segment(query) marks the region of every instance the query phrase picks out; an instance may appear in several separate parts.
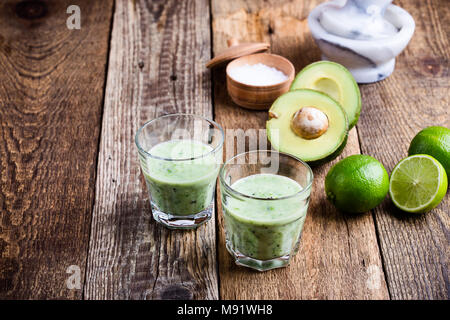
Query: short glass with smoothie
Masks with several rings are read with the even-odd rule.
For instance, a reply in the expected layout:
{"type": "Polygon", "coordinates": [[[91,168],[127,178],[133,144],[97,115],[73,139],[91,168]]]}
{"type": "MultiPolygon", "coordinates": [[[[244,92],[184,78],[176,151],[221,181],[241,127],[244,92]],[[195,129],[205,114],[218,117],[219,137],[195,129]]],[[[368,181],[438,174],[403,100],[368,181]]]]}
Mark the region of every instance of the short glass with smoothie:
{"type": "Polygon", "coordinates": [[[225,224],[226,244],[228,250],[238,264],[261,271],[287,266],[298,250],[300,238],[308,207],[313,177],[312,171],[306,163],[292,156],[274,151],[268,150],[260,150],[240,154],[226,162],[223,166],[219,175],[222,204],[222,210],[225,224]]]}
{"type": "Polygon", "coordinates": [[[136,144],[138,148],[141,167],[146,183],[151,201],[152,214],[155,220],[169,228],[176,229],[194,228],[209,220],[212,215],[216,181],[222,159],[222,149],[224,136],[222,128],[216,123],[200,116],[187,114],[170,114],[147,122],[138,132],[136,136],[136,144]]]}

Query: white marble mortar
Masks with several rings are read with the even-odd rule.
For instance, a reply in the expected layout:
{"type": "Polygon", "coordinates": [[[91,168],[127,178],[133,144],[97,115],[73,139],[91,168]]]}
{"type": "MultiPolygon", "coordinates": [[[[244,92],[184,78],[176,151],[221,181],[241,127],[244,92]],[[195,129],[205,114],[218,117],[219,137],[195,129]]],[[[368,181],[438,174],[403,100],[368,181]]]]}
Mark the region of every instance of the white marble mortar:
{"type": "MultiPolygon", "coordinates": [[[[348,68],[355,78],[358,83],[370,83],[382,80],[389,76],[393,72],[395,65],[395,57],[406,47],[412,36],[415,28],[415,24],[413,19],[409,13],[400,7],[390,4],[390,1],[382,0],[349,0],[348,4],[345,0],[343,1],[332,1],[324,3],[318,6],[311,11],[308,18],[308,25],[315,40],[322,52],[322,59],[338,62],[348,68]],[[372,4],[377,5],[386,5],[381,10],[384,15],[384,19],[391,23],[398,31],[391,36],[382,38],[366,39],[356,39],[356,37],[342,37],[329,32],[321,25],[320,20],[322,11],[329,6],[357,6],[359,10],[365,10],[365,6],[372,4]]],[[[347,18],[352,20],[352,15],[347,18]]],[[[357,34],[358,30],[353,33],[357,34]]]]}

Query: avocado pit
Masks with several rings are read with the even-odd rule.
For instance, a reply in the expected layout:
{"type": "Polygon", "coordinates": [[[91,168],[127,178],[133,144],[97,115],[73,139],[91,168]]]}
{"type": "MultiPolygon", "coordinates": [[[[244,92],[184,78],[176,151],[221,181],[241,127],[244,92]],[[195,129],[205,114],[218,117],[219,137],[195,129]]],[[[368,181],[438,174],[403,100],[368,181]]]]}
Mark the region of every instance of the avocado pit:
{"type": "Polygon", "coordinates": [[[291,128],[294,133],[302,138],[307,139],[315,139],[321,136],[327,131],[329,124],[328,118],[326,114],[317,108],[311,106],[306,106],[297,111],[293,116],[291,122],[291,128]]]}

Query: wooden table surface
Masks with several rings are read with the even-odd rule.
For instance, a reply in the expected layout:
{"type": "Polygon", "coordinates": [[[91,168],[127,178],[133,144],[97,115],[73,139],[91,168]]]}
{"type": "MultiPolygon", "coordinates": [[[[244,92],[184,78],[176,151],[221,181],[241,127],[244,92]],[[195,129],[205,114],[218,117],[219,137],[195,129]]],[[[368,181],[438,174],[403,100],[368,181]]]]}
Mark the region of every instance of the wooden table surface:
{"type": "MultiPolygon", "coordinates": [[[[299,252],[288,268],[259,273],[235,265],[225,248],[222,214],[219,201],[212,220],[194,231],[170,231],[156,224],[152,218],[144,180],[140,172],[134,138],[137,128],[146,121],[160,115],[177,112],[197,113],[212,118],[226,129],[264,129],[268,113],[246,111],[233,104],[226,93],[224,69],[207,70],[204,63],[226,47],[226,39],[234,37],[244,41],[269,41],[272,52],[288,57],[298,71],[307,64],[320,59],[320,53],[309,32],[306,18],[311,9],[322,1],[238,0],[185,0],[181,1],[105,0],[24,1],[10,0],[0,4],[0,299],[219,299],[449,299],[449,196],[434,210],[424,215],[406,215],[396,210],[389,199],[367,214],[347,215],[337,212],[326,200],[323,188],[324,176],[335,161],[314,169],[315,178],[310,205],[299,252]],[[66,8],[73,3],[81,8],[81,30],[68,30],[66,8]]],[[[406,155],[410,140],[421,129],[430,125],[450,126],[449,105],[449,58],[450,10],[447,0],[395,0],[396,4],[408,10],[416,21],[416,31],[406,50],[398,57],[395,73],[383,82],[361,86],[363,108],[357,127],[351,131],[343,156],[362,153],[378,158],[390,173],[395,164],[406,155]]],[[[225,148],[227,158],[235,151],[225,148]]]]}

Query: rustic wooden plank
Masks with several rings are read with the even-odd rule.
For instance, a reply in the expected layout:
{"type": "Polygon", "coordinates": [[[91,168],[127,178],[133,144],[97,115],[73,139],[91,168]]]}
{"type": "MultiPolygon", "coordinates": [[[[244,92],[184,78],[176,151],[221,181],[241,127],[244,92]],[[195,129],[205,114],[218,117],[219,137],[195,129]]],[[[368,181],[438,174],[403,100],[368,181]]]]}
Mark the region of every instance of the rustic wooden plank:
{"type": "MultiPolygon", "coordinates": [[[[324,189],[324,178],[332,163],[314,169],[315,178],[309,211],[305,224],[299,252],[289,267],[262,273],[257,273],[235,265],[225,248],[222,215],[219,209],[219,240],[218,244],[219,256],[220,290],[221,298],[232,299],[388,299],[389,297],[384,277],[372,214],[353,216],[344,215],[336,211],[325,198],[324,189]]],[[[298,71],[307,64],[320,59],[320,54],[309,33],[306,20],[307,14],[319,1],[247,1],[226,1],[212,0],[214,55],[225,49],[227,39],[233,37],[243,41],[270,41],[274,53],[280,54],[291,60],[298,71]]],[[[216,120],[227,129],[237,129],[264,128],[267,117],[267,112],[253,112],[242,109],[233,104],[227,95],[225,87],[225,75],[223,68],[214,72],[214,100],[216,120]]],[[[352,129],[343,156],[360,153],[356,130],[352,129]]],[[[228,158],[233,152],[228,146],[226,152],[228,158]]]]}
{"type": "MultiPolygon", "coordinates": [[[[69,30],[66,25],[67,14],[66,9],[73,1],[9,1],[0,3],[0,243],[0,298],[28,299],[81,298],[82,290],[69,290],[66,285],[67,268],[72,265],[78,266],[83,281],[86,262],[91,213],[94,199],[94,186],[101,117],[109,32],[112,13],[112,1],[95,2],[80,0],[78,4],[82,15],[81,30],[69,30]]],[[[77,285],[75,277],[72,284],[77,285]]]]}
{"type": "Polygon", "coordinates": [[[218,297],[218,285],[215,248],[215,223],[214,219],[195,231],[170,231],[156,224],[152,218],[144,180],[140,172],[134,138],[136,131],[140,125],[154,117],[175,112],[194,113],[212,117],[210,74],[204,66],[210,57],[210,37],[209,4],[207,0],[179,1],[136,1],[118,0],[115,7],[99,159],[96,192],[96,203],[94,207],[85,297],[89,299],[171,299],[212,299],[218,297]]]}
{"type": "MultiPolygon", "coordinates": [[[[416,21],[416,31],[406,50],[398,57],[395,71],[391,77],[379,83],[362,87],[362,93],[365,98],[365,107],[358,125],[362,151],[373,156],[382,161],[389,173],[398,161],[406,156],[410,141],[419,130],[430,125],[438,125],[450,127],[449,99],[449,85],[450,81],[449,64],[450,9],[447,0],[414,1],[396,1],[397,4],[410,12],[416,21]]],[[[388,200],[380,207],[376,209],[376,221],[390,294],[393,299],[448,299],[450,290],[448,273],[450,209],[450,199],[448,194],[441,205],[427,214],[418,216],[403,214],[388,200]]]]}

